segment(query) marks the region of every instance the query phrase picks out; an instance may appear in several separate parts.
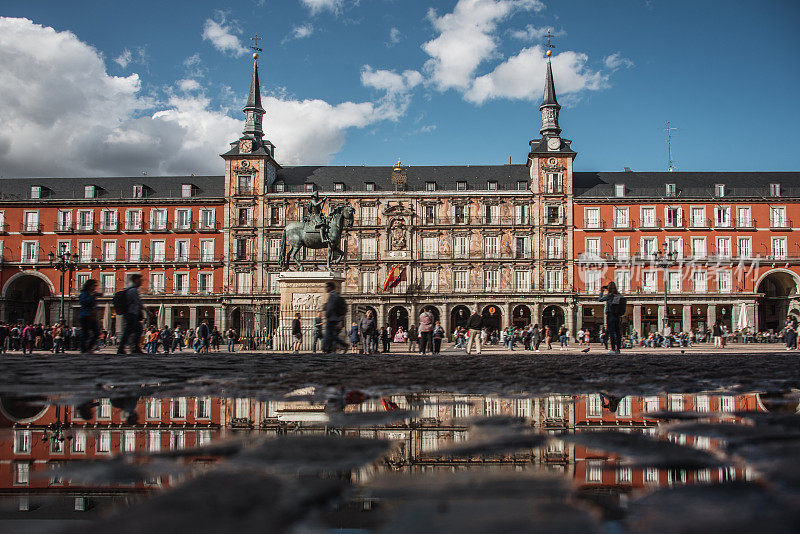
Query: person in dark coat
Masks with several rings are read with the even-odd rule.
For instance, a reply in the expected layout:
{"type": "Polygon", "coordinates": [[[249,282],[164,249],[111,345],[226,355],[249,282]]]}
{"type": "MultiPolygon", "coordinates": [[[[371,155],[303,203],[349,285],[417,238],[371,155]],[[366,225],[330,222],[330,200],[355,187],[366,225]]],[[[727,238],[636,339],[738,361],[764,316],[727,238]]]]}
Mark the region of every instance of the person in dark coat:
{"type": "Polygon", "coordinates": [[[82,354],[93,352],[100,330],[96,316],[97,310],[97,298],[102,295],[96,291],[98,284],[97,280],[90,278],[83,285],[79,297],[80,309],[78,315],[80,326],[80,350],[82,354]]]}
{"type": "Polygon", "coordinates": [[[297,312],[292,322],[292,331],[293,345],[292,347],[295,354],[298,354],[300,349],[302,345],[302,333],[301,314],[297,312]]]}
{"type": "Polygon", "coordinates": [[[391,331],[388,325],[381,328],[380,333],[380,338],[382,345],[382,353],[390,353],[391,335],[391,331]]]}
{"type": "Polygon", "coordinates": [[[366,314],[361,319],[358,326],[358,330],[362,341],[362,347],[361,354],[373,354],[373,339],[375,338],[377,331],[377,323],[372,310],[367,310],[366,314]]]}
{"type": "Polygon", "coordinates": [[[608,337],[611,347],[611,354],[619,354],[621,347],[621,335],[620,314],[618,309],[624,302],[621,295],[619,293],[615,282],[611,281],[608,285],[601,288],[599,299],[600,302],[605,302],[605,315],[608,332],[608,337]]]}
{"type": "Polygon", "coordinates": [[[326,283],[326,290],[328,297],[325,307],[325,336],[323,340],[323,353],[329,354],[334,352],[341,348],[347,349],[347,345],[339,337],[344,325],[344,318],[346,314],[346,303],[339,293],[335,283],[330,281],[326,283]]]}

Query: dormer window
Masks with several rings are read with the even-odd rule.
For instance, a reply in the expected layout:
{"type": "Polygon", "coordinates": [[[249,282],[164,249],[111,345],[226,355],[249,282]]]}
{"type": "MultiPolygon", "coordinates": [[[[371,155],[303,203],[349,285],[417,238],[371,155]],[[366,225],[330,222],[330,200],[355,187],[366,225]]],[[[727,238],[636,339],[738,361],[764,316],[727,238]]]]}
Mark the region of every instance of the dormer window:
{"type": "Polygon", "coordinates": [[[623,184],[615,184],[614,190],[615,196],[616,197],[624,197],[625,195],[625,185],[623,184]]]}
{"type": "Polygon", "coordinates": [[[315,189],[315,184],[311,183],[306,183],[305,186],[305,191],[308,192],[313,192],[315,189]]]}
{"type": "Polygon", "coordinates": [[[487,189],[490,191],[496,191],[498,187],[498,182],[492,180],[487,182],[487,189]]]}
{"type": "Polygon", "coordinates": [[[521,190],[520,191],[528,189],[528,182],[523,180],[519,180],[518,182],[517,180],[517,190],[521,190]]]}
{"type": "Polygon", "coordinates": [[[430,192],[438,190],[437,189],[436,185],[437,186],[436,182],[429,181],[425,183],[426,187],[426,191],[430,191],[430,192]]]}
{"type": "Polygon", "coordinates": [[[43,190],[42,186],[31,186],[30,198],[33,199],[39,199],[43,197],[42,193],[44,191],[43,190]]]}
{"type": "Polygon", "coordinates": [[[465,181],[457,181],[456,184],[456,190],[459,191],[466,191],[467,189],[467,182],[465,181]]]}
{"type": "Polygon", "coordinates": [[[373,182],[365,182],[365,190],[368,191],[375,191],[375,183],[373,182]]]}
{"type": "Polygon", "coordinates": [[[191,184],[182,184],[181,187],[181,197],[184,198],[191,198],[193,195],[193,185],[191,184]]]}
{"type": "Polygon", "coordinates": [[[665,185],[665,195],[668,197],[675,197],[677,193],[677,189],[676,184],[672,183],[669,183],[665,185]]]}
{"type": "Polygon", "coordinates": [[[84,198],[96,198],[97,189],[96,186],[92,185],[86,185],[84,188],[84,198]]]}
{"type": "Polygon", "coordinates": [[[724,197],[725,195],[725,188],[724,184],[715,184],[715,190],[714,188],[715,193],[715,197],[724,197]]]}
{"type": "Polygon", "coordinates": [[[341,192],[345,190],[344,183],[340,182],[335,182],[334,185],[334,191],[337,192],[341,192]]]}
{"type": "Polygon", "coordinates": [[[142,185],[133,185],[132,197],[135,198],[144,198],[144,186],[142,185]]]}
{"type": "Polygon", "coordinates": [[[771,197],[780,197],[781,195],[781,189],[780,184],[776,183],[772,183],[770,184],[769,185],[769,192],[771,197]]]}

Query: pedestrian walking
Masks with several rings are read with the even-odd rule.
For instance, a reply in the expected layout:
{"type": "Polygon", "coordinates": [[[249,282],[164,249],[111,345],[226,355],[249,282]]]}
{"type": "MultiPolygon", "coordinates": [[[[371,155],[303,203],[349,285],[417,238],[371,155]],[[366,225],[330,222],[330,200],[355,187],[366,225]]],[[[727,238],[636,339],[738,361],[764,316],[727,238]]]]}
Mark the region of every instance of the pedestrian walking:
{"type": "Polygon", "coordinates": [[[35,343],[35,328],[31,325],[25,325],[21,332],[21,344],[23,356],[27,351],[28,354],[32,354],[35,343]]]}
{"type": "Polygon", "coordinates": [[[235,345],[237,334],[236,330],[232,327],[227,330],[226,334],[228,347],[228,353],[235,353],[235,345]]]}
{"type": "Polygon", "coordinates": [[[312,353],[316,353],[318,342],[321,350],[323,342],[323,329],[324,319],[323,312],[319,311],[316,315],[313,322],[313,334],[312,349],[312,353]]]}
{"type": "Polygon", "coordinates": [[[325,307],[325,336],[323,342],[323,353],[330,354],[342,347],[346,350],[347,346],[339,337],[344,325],[344,319],[346,312],[346,303],[339,293],[335,283],[330,281],[326,283],[326,290],[328,297],[325,307]]]}
{"type": "Polygon", "coordinates": [[[564,324],[559,329],[559,334],[560,350],[567,350],[568,331],[564,324]]]}
{"type": "Polygon", "coordinates": [[[539,347],[542,341],[542,337],[539,326],[538,324],[534,324],[532,332],[532,343],[533,349],[537,352],[539,352],[539,347]]]}
{"type": "Polygon", "coordinates": [[[481,354],[482,349],[483,319],[476,306],[473,312],[467,321],[468,337],[466,348],[466,354],[471,354],[473,346],[476,346],[477,354],[481,354]]]}
{"type": "Polygon", "coordinates": [[[419,328],[420,350],[420,354],[427,354],[428,351],[433,351],[432,337],[434,325],[434,318],[430,311],[424,310],[419,317],[420,324],[419,328]]]}
{"type": "Polygon", "coordinates": [[[352,353],[357,353],[360,351],[359,347],[360,339],[360,335],[357,322],[353,322],[350,329],[348,334],[352,353]]]}
{"type": "Polygon", "coordinates": [[[408,341],[408,349],[410,352],[414,352],[418,351],[419,347],[419,336],[417,326],[413,324],[409,328],[407,337],[408,341]]]}
{"type": "Polygon", "coordinates": [[[605,303],[605,317],[608,330],[608,337],[611,347],[610,353],[614,354],[620,354],[621,346],[620,318],[625,312],[626,304],[626,299],[619,293],[615,282],[611,281],[608,285],[601,288],[600,295],[598,300],[605,303]]]}
{"type": "MultiPolygon", "coordinates": [[[[89,278],[83,285],[78,299],[80,304],[80,309],[78,315],[80,326],[80,353],[85,354],[93,352],[100,329],[97,319],[97,300],[102,294],[97,291],[98,283],[97,279],[89,278]]],[[[63,332],[59,332],[60,339],[58,343],[60,347],[63,342],[63,332]]]]}
{"type": "Polygon", "coordinates": [[[377,333],[377,324],[372,310],[367,310],[358,323],[358,330],[362,345],[361,350],[361,354],[371,354],[374,352],[373,347],[373,342],[377,333]]]}
{"type": "Polygon", "coordinates": [[[129,283],[127,288],[116,293],[113,298],[113,303],[117,314],[122,315],[124,324],[122,337],[118,347],[117,354],[126,354],[125,346],[130,346],[132,354],[142,354],[140,343],[142,335],[142,326],[141,322],[142,318],[143,308],[138,288],[142,285],[143,278],[140,274],[136,273],[130,276],[129,283]]]}
{"type": "Polygon", "coordinates": [[[196,353],[208,353],[210,342],[210,329],[207,319],[203,319],[196,329],[195,334],[196,335],[195,348],[196,353]]]}
{"type": "Polygon", "coordinates": [[[292,336],[293,340],[292,349],[295,354],[298,354],[302,345],[302,338],[303,340],[302,332],[301,315],[300,313],[296,313],[295,317],[292,321],[292,336]]]}
{"type": "Polygon", "coordinates": [[[174,337],[172,350],[173,354],[176,350],[182,352],[184,344],[185,334],[181,328],[180,324],[176,324],[173,333],[174,337]]]}
{"type": "Polygon", "coordinates": [[[441,350],[442,343],[445,336],[445,330],[441,325],[439,321],[436,321],[433,331],[432,335],[433,345],[433,354],[439,354],[441,350]]]}
{"type": "Polygon", "coordinates": [[[380,337],[382,345],[382,353],[386,354],[390,352],[391,338],[391,332],[390,328],[387,324],[386,326],[382,327],[380,333],[380,337]]]}

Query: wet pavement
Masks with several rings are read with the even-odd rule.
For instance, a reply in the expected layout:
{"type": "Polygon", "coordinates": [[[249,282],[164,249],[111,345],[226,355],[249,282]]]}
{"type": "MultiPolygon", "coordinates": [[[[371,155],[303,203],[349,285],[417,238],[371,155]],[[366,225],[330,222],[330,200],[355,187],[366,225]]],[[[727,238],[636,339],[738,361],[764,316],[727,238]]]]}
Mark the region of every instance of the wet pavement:
{"type": "Polygon", "coordinates": [[[800,353],[771,351],[744,352],[603,354],[491,352],[480,356],[446,353],[437,356],[236,354],[146,356],[4,356],[0,389],[0,532],[293,532],[529,532],[537,530],[567,532],[796,532],[800,523],[800,420],[800,353]]]}

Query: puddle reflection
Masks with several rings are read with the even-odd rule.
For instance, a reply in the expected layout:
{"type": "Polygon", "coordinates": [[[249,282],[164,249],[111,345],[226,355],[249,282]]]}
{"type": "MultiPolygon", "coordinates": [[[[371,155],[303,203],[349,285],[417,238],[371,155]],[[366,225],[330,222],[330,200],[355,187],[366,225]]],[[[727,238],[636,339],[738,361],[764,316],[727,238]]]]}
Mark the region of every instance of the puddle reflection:
{"type": "MultiPolygon", "coordinates": [[[[381,396],[307,388],[280,400],[222,397],[102,398],[71,405],[57,399],[8,397],[0,398],[0,487],[0,523],[21,518],[52,521],[79,519],[124,522],[124,514],[162,494],[180,494],[212,476],[266,476],[253,483],[294,484],[303,480],[302,491],[311,491],[308,480],[335,480],[341,485],[314,501],[315,514],[293,512],[291,524],[298,521],[308,529],[351,528],[380,531],[404,531],[409,516],[435,524],[434,518],[459,508],[429,509],[432,503],[481,501],[474,514],[488,501],[503,503],[499,511],[517,499],[545,495],[576,511],[575,515],[550,512],[525,516],[539,526],[563,524],[565,516],[595,526],[625,518],[628,504],[658,490],[734,483],[761,484],[764,478],[782,478],[784,492],[796,490],[796,469],[785,471],[775,459],[797,455],[800,440],[795,397],[781,397],[770,406],[760,394],[676,394],[615,398],[604,393],[511,398],[437,393],[381,396]],[[766,456],[760,443],[783,444],[779,452],[766,456]],[[547,517],[563,523],[541,523],[547,517]]],[[[285,504],[269,513],[287,513],[285,504]]]]}

